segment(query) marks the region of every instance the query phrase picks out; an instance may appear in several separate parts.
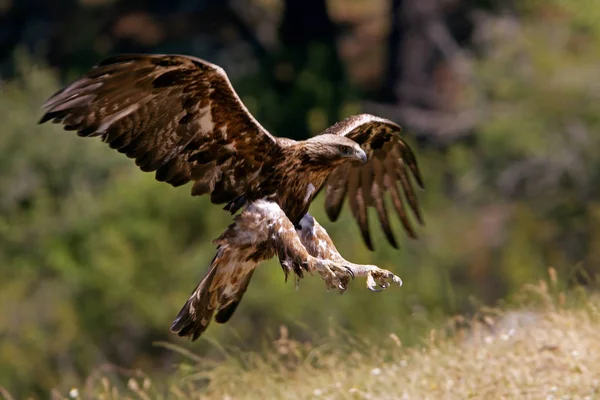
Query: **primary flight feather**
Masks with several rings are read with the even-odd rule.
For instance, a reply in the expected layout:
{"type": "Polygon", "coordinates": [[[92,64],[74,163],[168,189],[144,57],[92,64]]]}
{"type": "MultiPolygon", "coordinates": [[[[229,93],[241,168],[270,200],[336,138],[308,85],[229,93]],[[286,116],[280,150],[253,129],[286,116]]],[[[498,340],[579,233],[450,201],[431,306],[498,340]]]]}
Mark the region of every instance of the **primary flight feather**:
{"type": "Polygon", "coordinates": [[[396,248],[397,242],[391,228],[386,202],[387,192],[403,227],[411,237],[416,237],[408,216],[410,209],[419,223],[423,221],[413,184],[423,185],[416,159],[411,149],[400,137],[401,128],[391,121],[365,114],[350,117],[330,127],[321,134],[304,141],[275,137],[265,130],[249,112],[236,93],[223,69],[198,58],[178,55],[149,55],[133,54],[107,58],[71,84],[53,95],[44,105],[45,113],[40,122],[53,121],[83,136],[98,136],[111,147],[133,159],[142,171],[155,172],[156,179],[177,186],[193,181],[192,195],[210,194],[212,203],[221,204],[233,214],[242,209],[235,221],[217,241],[217,253],[208,272],[179,314],[171,329],[181,335],[196,338],[206,329],[215,311],[217,322],[226,322],[231,316],[247,287],[253,272],[260,262],[277,255],[286,274],[291,271],[301,278],[304,271],[318,271],[329,285],[344,290],[349,278],[358,275],[366,276],[370,288],[387,287],[387,280],[402,282],[395,275],[374,266],[362,266],[348,262],[341,257],[325,231],[308,213],[311,202],[322,188],[326,190],[325,205],[330,220],[337,220],[346,197],[367,246],[373,250],[368,221],[368,208],[374,208],[386,238],[396,248]]]}

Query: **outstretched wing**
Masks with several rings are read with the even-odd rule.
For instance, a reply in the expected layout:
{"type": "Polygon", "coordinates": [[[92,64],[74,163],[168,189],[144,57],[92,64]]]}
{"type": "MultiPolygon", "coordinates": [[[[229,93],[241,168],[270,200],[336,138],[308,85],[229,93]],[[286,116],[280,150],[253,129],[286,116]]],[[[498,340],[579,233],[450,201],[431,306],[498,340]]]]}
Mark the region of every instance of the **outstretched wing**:
{"type": "Polygon", "coordinates": [[[423,184],[415,156],[409,146],[400,138],[401,127],[388,120],[365,114],[350,117],[328,128],[324,133],[335,134],[346,137],[360,144],[369,159],[365,165],[353,165],[346,163],[337,168],[328,178],[326,184],[326,212],[332,221],[337,220],[345,198],[347,197],[354,217],[357,221],[363,238],[369,249],[373,250],[368,221],[368,208],[372,206],[376,209],[381,226],[389,242],[397,249],[396,240],[390,226],[385,197],[389,193],[395,210],[404,228],[411,237],[415,238],[416,234],[409,220],[406,204],[407,201],[418,222],[423,223],[412,179],[422,188],[423,184]]]}
{"type": "Polygon", "coordinates": [[[211,200],[216,203],[228,202],[259,187],[264,176],[259,172],[270,162],[269,154],[276,154],[278,143],[251,115],[234,90],[223,69],[198,58],[176,55],[152,55],[135,54],[116,56],[103,61],[77,80],[51,97],[44,106],[46,112],[40,122],[52,121],[63,124],[66,130],[77,131],[80,136],[99,136],[113,148],[135,160],[142,171],[156,171],[156,179],[177,186],[194,181],[192,195],[211,193],[211,200]]]}

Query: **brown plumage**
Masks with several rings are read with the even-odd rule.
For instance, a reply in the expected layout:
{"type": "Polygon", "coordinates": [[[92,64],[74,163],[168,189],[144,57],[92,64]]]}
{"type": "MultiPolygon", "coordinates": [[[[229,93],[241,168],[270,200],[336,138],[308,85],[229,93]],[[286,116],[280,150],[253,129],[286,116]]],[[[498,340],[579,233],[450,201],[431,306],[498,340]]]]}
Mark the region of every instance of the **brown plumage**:
{"type": "Polygon", "coordinates": [[[415,191],[411,179],[411,174],[420,188],[424,187],[415,156],[409,146],[397,136],[402,128],[389,121],[368,115],[360,115],[343,120],[327,129],[324,133],[334,133],[348,138],[360,144],[367,154],[368,162],[363,165],[344,164],[329,175],[326,187],[326,211],[329,218],[333,221],[337,220],[345,197],[348,197],[352,213],[359,225],[363,239],[368,247],[373,250],[368,224],[368,207],[375,207],[382,228],[390,244],[397,248],[397,243],[390,226],[384,193],[389,193],[395,210],[403,226],[411,238],[416,238],[416,233],[412,227],[402,198],[405,197],[419,224],[423,222],[415,191]],[[402,186],[403,196],[397,186],[402,186]]]}
{"type": "MultiPolygon", "coordinates": [[[[387,192],[402,224],[411,237],[416,236],[409,220],[406,202],[418,221],[422,221],[413,183],[422,187],[422,180],[413,152],[400,136],[401,128],[391,121],[365,114],[350,117],[334,125],[321,134],[305,141],[274,137],[257,122],[241,101],[221,68],[197,58],[177,55],[134,55],[116,56],[103,61],[77,80],[51,97],[44,106],[46,112],[40,122],[53,121],[83,136],[99,136],[113,148],[134,160],[141,170],[155,173],[156,179],[177,186],[193,181],[192,195],[210,194],[211,201],[234,213],[243,208],[235,223],[217,240],[218,249],[208,273],[183,308],[172,329],[181,335],[196,338],[206,327],[215,311],[217,322],[225,322],[231,316],[247,287],[254,270],[262,260],[278,255],[285,271],[290,270],[301,276],[304,269],[323,271],[326,281],[344,286],[343,273],[327,263],[342,259],[322,259],[308,251],[297,235],[302,232],[301,222],[316,194],[324,187],[326,191],[326,210],[330,220],[337,220],[346,197],[367,246],[373,248],[368,225],[368,209],[374,207],[387,240],[396,248],[397,242],[391,229],[385,198],[387,192]],[[253,219],[272,221],[263,226],[252,223],[253,219]]],[[[328,247],[333,242],[319,239],[328,247]]]]}

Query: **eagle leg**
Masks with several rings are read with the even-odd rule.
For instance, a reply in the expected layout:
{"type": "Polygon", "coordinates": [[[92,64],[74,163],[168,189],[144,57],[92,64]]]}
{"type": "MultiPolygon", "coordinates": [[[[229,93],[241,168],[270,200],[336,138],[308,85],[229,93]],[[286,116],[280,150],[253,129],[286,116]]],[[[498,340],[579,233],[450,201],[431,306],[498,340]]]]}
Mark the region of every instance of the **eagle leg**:
{"type": "Polygon", "coordinates": [[[263,225],[268,227],[270,246],[278,257],[287,281],[289,273],[293,272],[296,276],[297,280],[303,278],[305,272],[317,272],[324,280],[328,288],[345,291],[349,282],[353,277],[352,271],[345,260],[323,259],[310,254],[301,241],[293,224],[286,215],[276,203],[260,200],[249,205],[247,212],[262,215],[263,225]]]}
{"type": "Polygon", "coordinates": [[[347,272],[352,278],[366,276],[366,285],[369,290],[377,292],[385,289],[389,287],[391,283],[402,286],[402,280],[391,272],[373,265],[364,265],[352,263],[345,260],[339,253],[326,231],[311,215],[307,213],[300,222],[296,230],[303,245],[309,254],[318,259],[331,261],[336,265],[343,265],[347,272]]]}
{"type": "Polygon", "coordinates": [[[292,229],[293,235],[286,236],[280,235],[274,237],[275,245],[279,259],[287,280],[290,271],[296,275],[296,286],[299,280],[304,277],[304,271],[312,272],[317,272],[325,282],[328,289],[337,289],[343,292],[347,289],[349,281],[354,277],[352,270],[347,265],[330,260],[320,259],[309,254],[304,247],[296,234],[292,229]]]}

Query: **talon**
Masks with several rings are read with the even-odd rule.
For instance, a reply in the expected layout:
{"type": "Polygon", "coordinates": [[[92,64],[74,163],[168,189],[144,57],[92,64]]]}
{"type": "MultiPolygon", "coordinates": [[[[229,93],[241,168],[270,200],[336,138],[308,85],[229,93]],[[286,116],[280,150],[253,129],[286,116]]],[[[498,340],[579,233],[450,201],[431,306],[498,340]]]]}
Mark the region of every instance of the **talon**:
{"type": "Polygon", "coordinates": [[[403,284],[403,282],[401,278],[395,275],[393,275],[392,278],[393,282],[399,286],[400,288],[403,284]]]}
{"type": "Polygon", "coordinates": [[[378,292],[382,291],[382,289],[378,289],[377,286],[377,284],[374,278],[372,273],[369,273],[367,276],[366,284],[368,289],[373,292],[378,292]]]}
{"type": "Polygon", "coordinates": [[[353,271],[350,267],[346,266],[344,266],[344,267],[349,275],[350,275],[351,279],[354,279],[355,277],[355,275],[353,271]]]}
{"type": "Polygon", "coordinates": [[[384,290],[391,286],[392,282],[400,287],[402,284],[402,280],[398,277],[389,271],[376,268],[368,273],[367,278],[367,286],[370,291],[376,292],[384,290]]]}
{"type": "Polygon", "coordinates": [[[383,289],[387,289],[390,285],[390,283],[386,281],[382,278],[379,283],[379,286],[383,289]]]}

